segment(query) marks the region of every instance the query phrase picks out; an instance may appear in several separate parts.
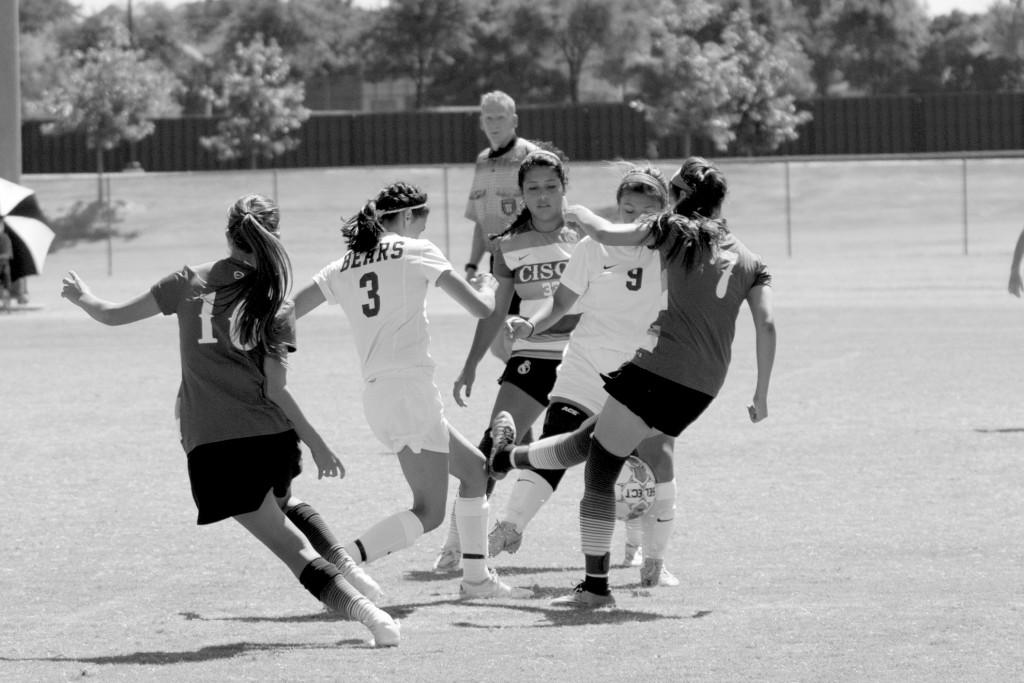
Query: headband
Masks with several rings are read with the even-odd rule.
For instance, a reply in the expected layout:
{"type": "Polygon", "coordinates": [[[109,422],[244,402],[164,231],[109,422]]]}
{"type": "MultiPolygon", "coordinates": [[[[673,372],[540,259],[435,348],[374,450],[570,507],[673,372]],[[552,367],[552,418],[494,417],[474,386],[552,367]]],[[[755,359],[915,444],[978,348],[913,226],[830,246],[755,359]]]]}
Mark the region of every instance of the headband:
{"type": "Polygon", "coordinates": [[[648,173],[641,170],[632,170],[625,175],[620,183],[620,187],[625,184],[634,182],[639,183],[654,189],[660,198],[667,199],[667,191],[663,183],[659,181],[648,173]]]}
{"type": "Polygon", "coordinates": [[[557,165],[561,166],[563,162],[555,153],[541,149],[530,152],[524,160],[523,163],[525,163],[531,159],[535,158],[544,157],[549,158],[554,161],[557,165]]]}
{"type": "Polygon", "coordinates": [[[682,168],[674,174],[670,180],[671,185],[678,189],[689,193],[693,191],[693,187],[682,178],[681,172],[682,168]]]}
{"type": "Polygon", "coordinates": [[[375,215],[378,219],[382,216],[397,213],[408,210],[415,210],[427,207],[427,202],[423,202],[417,205],[404,207],[383,211],[375,211],[375,215]]]}

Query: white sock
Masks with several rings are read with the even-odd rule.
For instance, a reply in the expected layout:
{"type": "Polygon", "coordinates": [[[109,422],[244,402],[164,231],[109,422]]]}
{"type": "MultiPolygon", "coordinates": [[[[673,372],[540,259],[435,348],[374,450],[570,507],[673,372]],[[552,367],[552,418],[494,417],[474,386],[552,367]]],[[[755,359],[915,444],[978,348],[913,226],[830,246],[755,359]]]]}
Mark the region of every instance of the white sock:
{"type": "Polygon", "coordinates": [[[643,546],[645,558],[663,559],[674,525],[676,490],[676,484],[674,479],[668,482],[656,484],[656,498],[650,509],[643,518],[644,522],[644,531],[643,546]]]}
{"type": "Polygon", "coordinates": [[[502,520],[514,524],[518,531],[523,532],[553,492],[551,485],[535,471],[522,469],[506,503],[505,514],[502,520]]]}
{"type": "Polygon", "coordinates": [[[346,546],[356,563],[368,563],[413,544],[424,532],[423,526],[418,517],[410,510],[403,510],[384,519],[367,530],[346,546]]]}
{"type": "Polygon", "coordinates": [[[487,543],[487,528],[489,505],[485,496],[471,498],[457,497],[453,507],[455,516],[459,519],[458,526],[459,539],[462,550],[463,579],[476,582],[488,577],[486,561],[487,543]]]}

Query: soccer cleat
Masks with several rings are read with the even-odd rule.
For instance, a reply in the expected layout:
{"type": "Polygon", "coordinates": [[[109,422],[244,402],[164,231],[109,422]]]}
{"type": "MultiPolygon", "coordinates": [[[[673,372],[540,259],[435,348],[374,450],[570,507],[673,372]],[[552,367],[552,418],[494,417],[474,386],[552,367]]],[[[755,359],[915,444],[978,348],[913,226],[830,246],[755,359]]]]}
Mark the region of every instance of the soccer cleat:
{"type": "Polygon", "coordinates": [[[487,467],[489,475],[496,480],[504,479],[509,470],[495,470],[494,465],[494,456],[505,448],[514,446],[516,439],[516,430],[515,423],[511,415],[506,411],[499,411],[492,420],[490,433],[493,443],[491,451],[487,458],[487,467]]]}
{"type": "Polygon", "coordinates": [[[672,574],[665,568],[663,559],[645,558],[642,566],[640,570],[640,584],[644,587],[652,587],[660,585],[664,586],[673,587],[680,585],[679,579],[672,574]]]}
{"type": "Polygon", "coordinates": [[[462,555],[460,548],[445,546],[441,550],[436,559],[433,566],[434,571],[440,573],[456,571],[460,567],[462,555]]]}
{"type": "Polygon", "coordinates": [[[346,570],[342,569],[342,577],[352,585],[356,589],[377,606],[384,600],[385,595],[383,591],[374,579],[360,567],[353,564],[346,570]]]}
{"type": "Polygon", "coordinates": [[[468,599],[511,598],[531,598],[534,594],[531,589],[512,587],[502,581],[493,569],[488,569],[488,577],[482,581],[474,582],[463,580],[460,585],[460,599],[468,599]]]}
{"type": "Polygon", "coordinates": [[[400,641],[400,623],[382,610],[376,609],[372,615],[362,623],[370,630],[373,637],[369,642],[371,646],[376,648],[397,647],[400,641]]]}
{"type": "Polygon", "coordinates": [[[615,600],[610,592],[603,595],[590,592],[584,588],[584,582],[580,582],[574,589],[573,592],[565,596],[551,600],[549,605],[559,607],[566,607],[578,609],[592,609],[604,607],[615,607],[615,600]]]}
{"type": "Polygon", "coordinates": [[[624,558],[622,566],[627,567],[638,567],[642,565],[644,560],[642,546],[640,545],[636,545],[626,542],[625,547],[624,558]]]}
{"type": "Polygon", "coordinates": [[[522,541],[522,533],[518,531],[513,523],[505,521],[499,521],[491,531],[488,536],[488,552],[490,557],[496,556],[503,551],[513,554],[519,549],[522,541]]]}

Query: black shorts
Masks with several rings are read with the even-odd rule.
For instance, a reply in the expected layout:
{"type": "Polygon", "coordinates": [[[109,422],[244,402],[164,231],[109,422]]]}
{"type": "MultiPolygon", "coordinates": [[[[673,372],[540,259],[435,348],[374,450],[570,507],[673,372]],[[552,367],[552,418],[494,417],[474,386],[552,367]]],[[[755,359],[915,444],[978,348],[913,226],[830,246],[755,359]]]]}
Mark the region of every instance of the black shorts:
{"type": "Polygon", "coordinates": [[[499,380],[499,385],[507,382],[521,389],[545,408],[549,403],[548,397],[557,377],[557,369],[561,359],[539,359],[513,355],[509,360],[499,380]]]}
{"type": "Polygon", "coordinates": [[[200,445],[188,453],[188,470],[193,498],[198,510],[197,525],[209,524],[258,509],[271,488],[277,497],[287,496],[293,478],[301,472],[301,453],[298,436],[292,429],[283,433],[227,440],[200,445]]]}
{"type": "Polygon", "coordinates": [[[628,362],[613,372],[602,376],[605,381],[604,386],[607,392],[652,427],[665,434],[676,437],[698,417],[712,401],[713,397],[667,379],[628,362]]]}

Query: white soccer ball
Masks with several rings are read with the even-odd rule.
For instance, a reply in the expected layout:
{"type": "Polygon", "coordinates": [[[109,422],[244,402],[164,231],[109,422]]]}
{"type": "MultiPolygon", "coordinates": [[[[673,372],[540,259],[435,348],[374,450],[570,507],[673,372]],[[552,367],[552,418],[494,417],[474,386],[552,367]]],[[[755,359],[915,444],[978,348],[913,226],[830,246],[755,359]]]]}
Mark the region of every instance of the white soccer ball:
{"type": "Polygon", "coordinates": [[[653,472],[647,464],[635,456],[629,456],[625,462],[615,485],[616,503],[616,517],[620,520],[626,520],[635,519],[645,514],[654,502],[656,494],[656,484],[653,472]]]}

